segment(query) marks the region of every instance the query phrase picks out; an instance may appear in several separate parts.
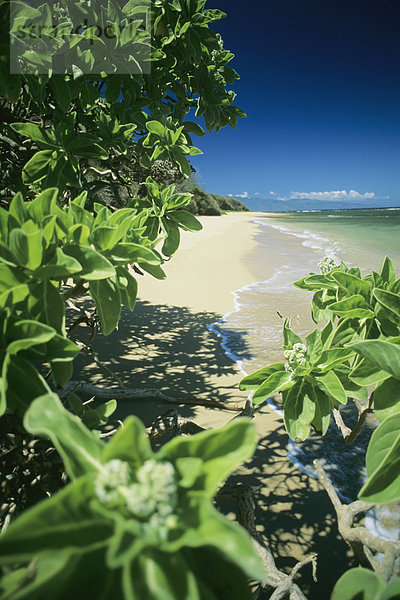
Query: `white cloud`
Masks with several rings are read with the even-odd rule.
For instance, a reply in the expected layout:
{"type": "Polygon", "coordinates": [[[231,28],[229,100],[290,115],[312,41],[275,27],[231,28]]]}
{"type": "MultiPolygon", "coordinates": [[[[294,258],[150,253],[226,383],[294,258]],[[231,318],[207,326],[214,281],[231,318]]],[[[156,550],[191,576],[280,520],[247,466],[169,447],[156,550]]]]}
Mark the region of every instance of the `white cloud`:
{"type": "Polygon", "coordinates": [[[232,197],[235,195],[232,194],[228,194],[228,197],[232,197]]]}
{"type": "Polygon", "coordinates": [[[351,189],[350,191],[342,190],[331,191],[309,192],[298,192],[294,191],[290,193],[287,199],[293,200],[302,199],[312,199],[326,201],[358,200],[363,200],[372,199],[376,198],[376,194],[372,192],[367,192],[363,194],[351,189]]]}
{"type": "Polygon", "coordinates": [[[245,191],[240,194],[238,194],[234,195],[238,198],[246,199],[249,198],[249,195],[247,191],[245,191]]]}
{"type": "Polygon", "coordinates": [[[277,193],[275,191],[271,190],[270,192],[269,190],[269,194],[272,196],[277,196],[277,193]]]}
{"type": "Polygon", "coordinates": [[[260,192],[256,192],[255,191],[254,196],[259,196],[260,194],[260,192]]]}

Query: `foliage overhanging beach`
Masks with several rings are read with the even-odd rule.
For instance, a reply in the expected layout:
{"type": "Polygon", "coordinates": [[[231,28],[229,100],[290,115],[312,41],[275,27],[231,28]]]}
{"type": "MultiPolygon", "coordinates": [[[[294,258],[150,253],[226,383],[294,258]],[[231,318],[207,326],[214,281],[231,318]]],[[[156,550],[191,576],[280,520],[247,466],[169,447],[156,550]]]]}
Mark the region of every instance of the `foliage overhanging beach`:
{"type": "Polygon", "coordinates": [[[259,235],[266,215],[246,213],[197,218],[194,213],[210,214],[241,207],[236,200],[203,192],[192,179],[191,159],[201,153],[192,140],[229,126],[233,129],[245,114],[236,104],[232,86],[239,76],[229,64],[234,56],[214,29],[225,13],[205,7],[205,0],[131,0],[120,2],[61,0],[53,4],[12,1],[1,3],[5,27],[0,66],[2,188],[0,192],[0,404],[2,489],[0,551],[0,600],[61,600],[72,597],[137,600],[239,600],[320,598],[332,593],[332,600],[395,600],[399,594],[400,544],[365,527],[365,513],[400,500],[400,392],[400,280],[390,257],[366,273],[328,253],[315,267],[298,241],[285,239],[280,231],[259,235]],[[361,457],[367,476],[356,466],[351,499],[337,490],[328,465],[318,456],[313,462],[315,478],[294,467],[295,445],[311,443],[327,448],[332,427],[345,447],[364,438],[361,457]],[[261,297],[259,284],[270,285],[285,270],[294,275],[289,263],[282,265],[282,258],[298,261],[308,271],[297,275],[294,292],[282,294],[279,285],[264,317],[270,329],[259,328],[258,340],[270,345],[266,356],[257,354],[251,332],[259,310],[250,307],[239,327],[230,325],[230,316],[241,313],[242,297],[250,290],[261,297]],[[279,324],[283,337],[278,346],[271,332],[279,324]]]}

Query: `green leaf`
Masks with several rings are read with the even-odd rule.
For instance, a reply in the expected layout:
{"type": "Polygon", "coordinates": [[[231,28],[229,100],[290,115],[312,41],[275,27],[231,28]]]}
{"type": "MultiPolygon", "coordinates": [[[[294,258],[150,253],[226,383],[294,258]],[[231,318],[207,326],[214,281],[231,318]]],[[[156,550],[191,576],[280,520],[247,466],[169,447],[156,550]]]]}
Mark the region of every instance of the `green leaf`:
{"type": "Polygon", "coordinates": [[[93,137],[88,134],[80,134],[67,144],[67,151],[75,155],[96,160],[104,160],[108,159],[108,154],[105,149],[100,146],[98,142],[93,141],[93,137]]]}
{"type": "Polygon", "coordinates": [[[180,240],[180,234],[178,225],[171,220],[167,221],[166,218],[163,223],[167,236],[162,247],[162,253],[166,256],[170,257],[175,253],[179,246],[180,240]]]}
{"type": "MultiPolygon", "coordinates": [[[[18,264],[19,265],[33,271],[41,265],[43,253],[42,238],[41,230],[29,228],[29,230],[25,231],[21,229],[13,229],[10,233],[10,250],[14,256],[18,264]]],[[[32,221],[29,222],[33,225],[32,221]]]]}
{"type": "Polygon", "coordinates": [[[64,300],[58,288],[50,281],[47,279],[31,288],[28,300],[28,309],[31,317],[40,321],[54,328],[60,334],[65,335],[65,307],[64,300]]]}
{"type": "Polygon", "coordinates": [[[206,490],[208,497],[212,497],[220,483],[225,480],[234,469],[245,460],[251,457],[254,451],[256,443],[256,433],[253,422],[244,418],[236,418],[220,429],[209,430],[187,438],[181,437],[174,438],[162,447],[158,454],[160,461],[165,459],[174,463],[178,458],[187,457],[196,457],[201,458],[204,464],[201,477],[196,487],[206,490]]]}
{"type": "Polygon", "coordinates": [[[79,274],[82,279],[90,281],[97,280],[102,280],[115,275],[115,269],[108,259],[103,256],[98,252],[88,246],[82,246],[70,244],[63,247],[64,254],[71,256],[79,262],[83,270],[79,274]]]}
{"type": "Polygon", "coordinates": [[[57,247],[56,252],[51,259],[38,270],[37,274],[38,278],[61,280],[65,280],[77,273],[82,272],[82,265],[74,258],[64,253],[61,248],[57,247]]]}
{"type": "Polygon", "coordinates": [[[349,379],[355,383],[362,386],[368,386],[374,384],[379,383],[389,378],[390,374],[385,370],[380,369],[376,364],[365,358],[363,358],[359,364],[351,371],[349,375],[349,379]]]}
{"type": "Polygon", "coordinates": [[[333,398],[342,404],[347,404],[347,396],[342,384],[340,380],[333,370],[331,370],[322,375],[315,375],[314,380],[317,386],[329,396],[333,398]]]}
{"type": "Polygon", "coordinates": [[[33,401],[25,415],[24,424],[27,431],[36,435],[44,435],[52,441],[62,458],[67,472],[72,479],[88,474],[96,474],[102,470],[101,459],[103,448],[103,444],[84,426],[79,418],[73,415],[63,407],[57,395],[52,392],[41,396],[33,401]]]}
{"type": "Polygon", "coordinates": [[[385,371],[396,378],[400,380],[400,346],[384,340],[367,340],[350,346],[350,348],[355,350],[379,368],[385,371]]]}
{"type": "Polygon", "coordinates": [[[12,123],[11,128],[18,133],[23,136],[31,139],[35,142],[41,147],[46,150],[55,150],[58,146],[54,136],[43,128],[35,124],[31,123],[12,123]]]}
{"type": "Polygon", "coordinates": [[[324,393],[318,392],[317,394],[318,400],[315,404],[315,414],[314,418],[311,423],[314,428],[319,435],[325,435],[329,427],[330,421],[330,414],[331,406],[329,397],[324,393]]]}
{"type": "Polygon", "coordinates": [[[39,344],[44,344],[53,338],[56,334],[56,332],[53,328],[33,320],[21,320],[8,325],[6,334],[9,344],[6,351],[11,355],[23,350],[39,344]]]}
{"type": "Polygon", "coordinates": [[[114,330],[118,323],[121,311],[121,299],[118,283],[110,278],[90,282],[89,289],[90,293],[95,301],[100,320],[103,335],[108,335],[114,330]]]}
{"type": "Polygon", "coordinates": [[[179,225],[182,229],[190,231],[199,231],[203,228],[202,224],[198,221],[194,215],[183,209],[179,209],[181,210],[176,210],[168,212],[168,216],[179,225]]]}
{"type": "Polygon", "coordinates": [[[37,372],[31,362],[20,356],[12,356],[7,354],[3,362],[2,375],[3,382],[2,395],[2,407],[7,406],[10,411],[22,415],[31,402],[37,397],[51,391],[43,377],[37,372]]]}
{"type": "Polygon", "coordinates": [[[318,274],[312,274],[297,281],[293,284],[297,288],[308,291],[319,291],[327,289],[332,290],[337,290],[337,285],[335,281],[332,281],[331,277],[326,276],[318,274]]]}
{"type": "Polygon", "coordinates": [[[386,291],[379,289],[374,289],[374,295],[378,302],[383,306],[389,310],[397,316],[397,322],[400,317],[400,295],[392,293],[393,292],[386,291]]]}
{"type": "Polygon", "coordinates": [[[262,383],[273,373],[277,372],[281,372],[285,370],[285,363],[275,363],[261,368],[253,373],[245,377],[240,381],[239,386],[239,390],[246,390],[253,389],[257,387],[262,383]]]}
{"type": "Polygon", "coordinates": [[[127,270],[122,267],[116,267],[117,275],[117,280],[120,294],[121,302],[128,310],[133,310],[136,302],[138,287],[137,281],[127,270]]]}
{"type": "Polygon", "coordinates": [[[158,137],[163,138],[165,133],[165,127],[161,122],[154,120],[150,120],[152,121],[147,121],[146,126],[147,130],[151,133],[156,134],[158,137]]]}
{"type": "Polygon", "coordinates": [[[38,182],[45,178],[48,172],[50,163],[52,159],[53,150],[44,150],[36,153],[25,165],[22,172],[22,178],[24,183],[29,184],[38,182]]]}
{"type": "Polygon", "coordinates": [[[376,388],[373,393],[374,405],[374,412],[376,416],[381,422],[387,418],[400,412],[400,380],[393,378],[389,378],[378,386],[376,388]]]}
{"type": "Polygon", "coordinates": [[[135,262],[139,264],[160,265],[160,258],[154,251],[139,244],[128,242],[121,242],[112,249],[107,254],[113,262],[129,264],[135,262]]]}
{"type": "Polygon", "coordinates": [[[396,275],[394,267],[390,258],[386,256],[384,260],[381,268],[380,275],[384,282],[390,283],[390,284],[394,282],[396,279],[396,275]]]}
{"type": "Polygon", "coordinates": [[[289,389],[294,385],[293,374],[294,373],[285,370],[281,371],[275,371],[259,386],[252,397],[252,401],[255,406],[267,399],[271,394],[289,389]]]}
{"type": "Polygon", "coordinates": [[[284,394],[284,419],[285,425],[291,439],[295,440],[303,441],[308,437],[310,430],[310,425],[315,416],[316,406],[318,399],[312,386],[301,381],[296,383],[288,392],[284,394]]]}
{"type": "Polygon", "coordinates": [[[320,361],[317,366],[320,372],[325,372],[339,365],[344,364],[351,358],[355,355],[355,349],[351,347],[352,348],[334,348],[324,351],[321,356],[320,361]]]}
{"type": "Polygon", "coordinates": [[[290,320],[286,317],[284,321],[283,331],[284,345],[284,349],[291,349],[295,343],[302,343],[302,339],[296,334],[294,333],[290,327],[290,320]]]}
{"type": "Polygon", "coordinates": [[[7,530],[0,538],[0,556],[2,562],[14,563],[19,561],[30,560],[36,555],[50,551],[56,556],[64,549],[75,550],[89,546],[107,539],[112,533],[111,527],[105,520],[95,516],[90,509],[90,501],[93,496],[93,483],[88,477],[83,477],[74,481],[45,501],[39,503],[23,513],[9,526],[7,530]]]}
{"type": "Polygon", "coordinates": [[[373,433],[367,450],[366,459],[366,465],[368,480],[359,493],[359,499],[376,504],[384,504],[392,502],[400,498],[400,413],[395,414],[386,418],[373,433]]]}
{"type": "Polygon", "coordinates": [[[111,460],[116,459],[128,462],[134,471],[138,470],[145,461],[152,458],[153,454],[148,436],[143,424],[136,416],[130,416],[125,420],[123,428],[122,426],[104,448],[102,456],[102,462],[105,463],[111,460]]]}
{"type": "Polygon", "coordinates": [[[16,219],[20,226],[28,219],[28,212],[22,195],[19,191],[14,197],[10,205],[9,210],[9,214],[16,219]]]}
{"type": "Polygon", "coordinates": [[[379,598],[379,600],[398,600],[400,597],[400,578],[395,579],[395,580],[388,584],[384,591],[379,598]]]}
{"type": "Polygon", "coordinates": [[[345,299],[338,302],[333,303],[329,305],[328,309],[333,312],[340,317],[361,319],[368,318],[374,318],[375,314],[370,309],[366,308],[366,303],[364,297],[360,295],[354,295],[350,297],[345,299]]]}
{"type": "Polygon", "coordinates": [[[351,296],[359,295],[368,300],[371,292],[371,286],[369,282],[349,273],[344,272],[336,270],[331,273],[331,277],[339,284],[340,288],[344,290],[351,296]]]}
{"type": "Polygon", "coordinates": [[[27,209],[32,219],[40,226],[45,217],[52,214],[55,208],[58,194],[58,188],[48,188],[41,193],[33,200],[27,205],[27,209]]]}
{"type": "Polygon", "coordinates": [[[382,591],[385,589],[385,584],[381,578],[373,572],[364,568],[355,568],[346,572],[338,581],[335,586],[333,591],[332,600],[380,600],[382,591]]]}
{"type": "Polygon", "coordinates": [[[60,387],[64,387],[72,377],[73,373],[73,366],[72,361],[67,362],[65,361],[61,362],[57,361],[51,363],[52,374],[55,385],[60,387]]]}
{"type": "Polygon", "coordinates": [[[20,269],[12,268],[4,264],[0,264],[0,306],[4,308],[11,295],[11,301],[14,305],[25,299],[29,292],[29,288],[27,284],[28,279],[20,269]]]}

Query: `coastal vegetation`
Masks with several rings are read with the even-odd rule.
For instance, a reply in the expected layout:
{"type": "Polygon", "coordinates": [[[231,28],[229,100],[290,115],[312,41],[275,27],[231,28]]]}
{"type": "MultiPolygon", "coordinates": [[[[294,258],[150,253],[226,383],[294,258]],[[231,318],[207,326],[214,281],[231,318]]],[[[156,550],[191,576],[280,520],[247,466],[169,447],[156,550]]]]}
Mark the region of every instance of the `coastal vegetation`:
{"type": "MultiPolygon", "coordinates": [[[[293,579],[301,564],[288,575],[277,570],[267,544],[253,525],[251,490],[235,485],[231,491],[246,510],[239,525],[221,514],[212,503],[231,473],[255,451],[256,437],[251,403],[224,428],[175,437],[156,451],[154,441],[137,417],[131,416],[114,428],[107,427],[118,406],[115,398],[91,406],[80,393],[86,382],[73,380],[75,357],[90,348],[71,334],[81,323],[87,326],[91,335],[112,333],[118,325],[122,307],[134,311],[139,277],[165,278],[163,266],[178,250],[181,230],[196,232],[202,228],[194,214],[217,214],[221,211],[243,209],[235,200],[207,194],[191,179],[190,157],[199,153],[191,138],[232,126],[245,114],[234,104],[235,93],[227,88],[239,77],[229,64],[233,56],[210,26],[224,16],[223,12],[206,9],[204,0],[129,0],[125,2],[60,0],[50,7],[40,1],[2,3],[3,23],[11,23],[9,34],[2,39],[0,70],[2,188],[0,192],[0,276],[1,372],[0,393],[2,532],[0,537],[1,599],[58,599],[71,597],[175,600],[255,598],[260,596],[305,598],[293,579]],[[205,129],[190,118],[203,118],[205,129]]],[[[340,422],[340,406],[350,397],[360,406],[359,429],[373,408],[381,423],[372,437],[367,456],[368,480],[359,497],[370,505],[399,498],[399,319],[400,285],[388,258],[379,272],[362,279],[359,270],[324,263],[322,274],[308,276],[296,285],[315,292],[312,307],[316,322],[327,321],[302,342],[285,322],[284,335],[287,363],[267,367],[242,381],[242,387],[258,387],[252,401],[255,405],[277,390],[283,393],[286,426],[291,437],[305,439],[311,426],[324,435],[332,410],[348,442],[357,434],[340,422]],[[371,384],[377,386],[373,396],[365,392],[371,384]]],[[[350,571],[336,585],[334,600],[350,600],[365,592],[372,600],[396,598],[399,546],[375,540],[353,529],[349,540],[360,559],[362,570],[350,571]],[[373,552],[385,554],[380,561],[373,552]]],[[[339,524],[366,508],[359,504],[338,510],[339,524]]],[[[320,470],[321,481],[332,496],[334,492],[320,470]]],[[[152,390],[137,390],[136,397],[154,395],[152,390]]]]}

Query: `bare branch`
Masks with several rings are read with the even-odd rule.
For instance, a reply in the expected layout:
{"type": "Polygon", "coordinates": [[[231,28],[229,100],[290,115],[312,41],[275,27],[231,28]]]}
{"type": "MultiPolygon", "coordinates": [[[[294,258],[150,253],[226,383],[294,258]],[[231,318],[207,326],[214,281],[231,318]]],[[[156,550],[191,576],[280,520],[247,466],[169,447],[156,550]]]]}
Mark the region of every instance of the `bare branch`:
{"type": "Polygon", "coordinates": [[[353,429],[349,428],[344,422],[342,415],[338,409],[333,409],[333,413],[336,425],[342,434],[344,439],[345,443],[349,445],[352,444],[362,431],[366,421],[368,415],[373,413],[373,394],[371,394],[368,403],[368,407],[363,407],[355,402],[355,404],[359,410],[359,414],[357,422],[353,429]]]}
{"type": "Polygon", "coordinates": [[[274,558],[263,537],[256,529],[254,512],[255,508],[253,496],[253,488],[246,484],[229,484],[227,483],[218,490],[216,498],[227,498],[232,499],[236,502],[238,522],[246,529],[251,536],[255,548],[261,557],[263,561],[267,575],[267,584],[258,588],[256,598],[258,598],[260,591],[268,587],[275,588],[274,594],[270,598],[276,600],[286,598],[293,600],[306,600],[306,598],[300,589],[292,580],[303,565],[313,562],[313,572],[315,576],[316,555],[314,554],[304,559],[295,566],[290,575],[285,574],[277,569],[274,558]]]}
{"type": "Polygon", "coordinates": [[[354,520],[357,515],[365,512],[373,508],[373,504],[360,501],[356,501],[348,505],[342,504],[332,484],[328,478],[319,460],[314,460],[314,465],[320,481],[328,494],[336,511],[338,522],[338,529],[343,538],[350,546],[360,562],[361,566],[372,569],[386,581],[390,581],[395,572],[396,566],[396,562],[400,556],[400,542],[385,540],[374,535],[364,527],[360,526],[354,526],[354,520]],[[373,555],[378,552],[384,555],[381,561],[373,555]]]}
{"type": "Polygon", "coordinates": [[[146,399],[160,400],[167,403],[178,405],[182,404],[186,405],[214,407],[232,411],[241,411],[242,407],[236,404],[230,404],[211,400],[207,400],[177,397],[173,397],[166,394],[157,389],[147,388],[130,389],[106,388],[101,388],[87,383],[71,380],[63,389],[58,392],[61,399],[65,399],[71,393],[83,392],[101,399],[111,399],[135,401],[146,399]]]}

